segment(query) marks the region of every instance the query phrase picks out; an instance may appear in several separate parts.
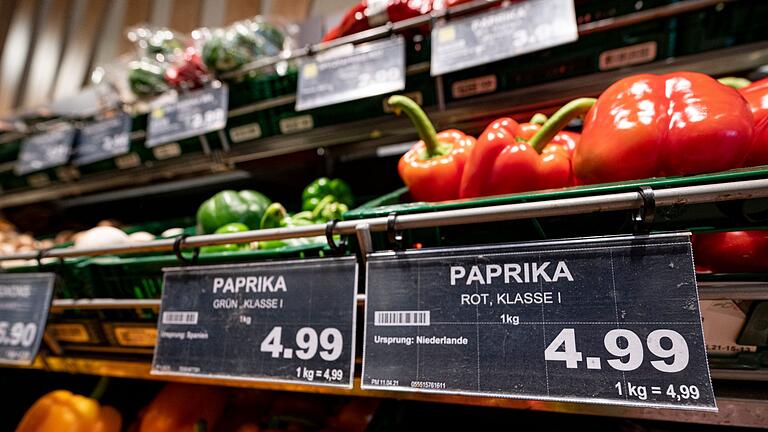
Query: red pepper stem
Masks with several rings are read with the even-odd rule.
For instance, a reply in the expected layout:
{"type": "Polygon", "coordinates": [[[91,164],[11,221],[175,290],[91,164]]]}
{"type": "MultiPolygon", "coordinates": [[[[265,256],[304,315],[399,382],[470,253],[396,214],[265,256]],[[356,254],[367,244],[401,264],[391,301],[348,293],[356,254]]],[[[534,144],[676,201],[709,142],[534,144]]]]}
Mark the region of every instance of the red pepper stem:
{"type": "Polygon", "coordinates": [[[110,380],[109,377],[101,376],[97,384],[94,389],[91,393],[89,397],[90,398],[98,401],[102,398],[107,389],[110,380]]]}
{"type": "Polygon", "coordinates": [[[720,83],[727,86],[738,90],[747,86],[751,84],[751,81],[747,79],[739,77],[725,77],[718,79],[720,83]]]}
{"type": "Polygon", "coordinates": [[[529,145],[540,154],[543,149],[554,137],[558,133],[573,119],[584,114],[595,104],[597,100],[593,98],[580,98],[572,101],[562,107],[550,117],[537,133],[528,141],[529,145]]]}
{"type": "Polygon", "coordinates": [[[426,149],[426,157],[429,158],[445,154],[444,148],[437,139],[437,133],[433,125],[426,114],[416,102],[406,96],[398,95],[393,95],[387,101],[388,104],[398,116],[402,111],[407,115],[413,124],[417,131],[421,140],[425,143],[426,149]]]}

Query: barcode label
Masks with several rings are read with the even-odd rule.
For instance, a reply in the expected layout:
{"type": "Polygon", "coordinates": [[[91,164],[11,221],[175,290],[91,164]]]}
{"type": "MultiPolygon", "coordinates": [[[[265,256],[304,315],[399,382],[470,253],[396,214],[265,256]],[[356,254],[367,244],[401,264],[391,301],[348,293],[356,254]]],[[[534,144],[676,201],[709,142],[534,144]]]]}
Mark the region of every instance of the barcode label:
{"type": "Polygon", "coordinates": [[[177,311],[175,312],[164,312],[162,318],[163,324],[174,324],[189,325],[193,325],[197,324],[198,320],[198,312],[194,311],[185,311],[183,312],[177,311]]]}
{"type": "Polygon", "coordinates": [[[617,49],[609,50],[600,54],[599,61],[599,70],[606,70],[653,61],[656,57],[657,51],[657,43],[652,41],[617,49]]]}
{"type": "Polygon", "coordinates": [[[377,311],[374,315],[374,326],[430,326],[430,311],[377,311]]]}

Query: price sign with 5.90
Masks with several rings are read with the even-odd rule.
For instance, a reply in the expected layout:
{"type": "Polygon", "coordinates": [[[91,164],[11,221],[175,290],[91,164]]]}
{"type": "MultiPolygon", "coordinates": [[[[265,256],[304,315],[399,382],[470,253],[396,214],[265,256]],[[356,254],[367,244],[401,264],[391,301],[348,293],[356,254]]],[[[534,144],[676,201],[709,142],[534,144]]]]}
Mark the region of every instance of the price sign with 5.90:
{"type": "Polygon", "coordinates": [[[39,349],[46,323],[55,281],[55,274],[51,273],[5,274],[0,274],[0,364],[31,364],[39,349]]]}
{"type": "Polygon", "coordinates": [[[215,82],[211,87],[197,90],[181,95],[173,102],[154,107],[150,113],[148,121],[146,147],[151,148],[168,143],[201,135],[223,129],[226,125],[228,109],[228,86],[215,82]]]}
{"type": "Polygon", "coordinates": [[[356,303],[356,261],[351,257],[236,265],[166,269],[160,318],[158,324],[158,340],[153,363],[153,374],[210,376],[224,378],[290,382],[347,387],[351,386],[353,375],[356,303]]]}
{"type": "Polygon", "coordinates": [[[362,387],[393,390],[422,391],[637,406],[667,407],[700,410],[716,409],[704,344],[690,242],[687,234],[662,234],[649,236],[608,237],[468,248],[453,248],[372,254],[367,263],[366,327],[362,387]]]}

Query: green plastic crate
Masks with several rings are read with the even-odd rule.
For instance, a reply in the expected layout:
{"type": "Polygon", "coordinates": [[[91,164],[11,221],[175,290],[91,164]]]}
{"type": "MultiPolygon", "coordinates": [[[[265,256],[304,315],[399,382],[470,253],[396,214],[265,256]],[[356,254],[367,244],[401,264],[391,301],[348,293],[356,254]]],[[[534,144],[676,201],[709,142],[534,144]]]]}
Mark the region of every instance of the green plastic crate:
{"type": "Polygon", "coordinates": [[[93,292],[92,287],[88,282],[87,268],[83,265],[91,258],[77,257],[79,258],[67,258],[63,260],[44,259],[42,265],[32,264],[28,264],[3,269],[10,273],[53,272],[58,275],[57,282],[54,294],[55,298],[66,299],[89,298],[93,297],[93,292]]]}
{"type": "Polygon", "coordinates": [[[651,62],[674,56],[675,19],[663,19],[634,25],[624,28],[585,35],[575,42],[528,54],[443,75],[445,100],[449,102],[567,78],[615,69],[625,66],[651,62]]]}
{"type": "MultiPolygon", "coordinates": [[[[162,269],[168,267],[176,267],[182,265],[174,255],[170,254],[149,256],[111,256],[95,257],[82,265],[88,269],[89,283],[93,288],[95,297],[144,299],[160,297],[162,289],[162,269]]],[[[230,263],[240,263],[266,260],[309,257],[322,255],[326,245],[322,244],[312,244],[295,247],[287,247],[278,249],[228,252],[204,254],[199,255],[198,265],[204,265],[230,263]]],[[[190,252],[186,251],[184,256],[189,256],[190,252]]]]}
{"type": "Polygon", "coordinates": [[[678,19],[678,35],[676,51],[678,55],[694,54],[710,50],[727,48],[746,43],[768,40],[768,32],[765,26],[768,19],[768,2],[761,0],[743,0],[739,1],[719,3],[711,7],[681,15],[678,19]]]}
{"type": "MultiPolygon", "coordinates": [[[[343,219],[350,220],[387,216],[393,212],[399,215],[569,198],[633,191],[644,185],[657,189],[764,178],[768,177],[768,166],[701,175],[648,179],[595,185],[579,186],[560,189],[437,203],[411,202],[407,189],[403,188],[372,201],[346,213],[343,219]]],[[[409,230],[404,233],[405,247],[424,246],[446,246],[480,244],[553,238],[614,234],[631,232],[633,228],[629,211],[563,216],[458,226],[409,230]]],[[[688,229],[698,231],[729,228],[733,229],[763,227],[768,225],[768,198],[716,203],[657,208],[653,228],[660,230],[688,229]]],[[[374,245],[377,249],[389,247],[384,233],[375,233],[374,245]]]]}

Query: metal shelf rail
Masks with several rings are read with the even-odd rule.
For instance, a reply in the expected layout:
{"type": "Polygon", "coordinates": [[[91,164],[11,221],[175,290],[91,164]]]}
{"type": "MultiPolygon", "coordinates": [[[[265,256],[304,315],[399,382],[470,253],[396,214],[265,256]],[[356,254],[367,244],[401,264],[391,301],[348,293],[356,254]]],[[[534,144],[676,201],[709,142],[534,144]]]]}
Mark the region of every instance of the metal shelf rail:
{"type": "MultiPolygon", "coordinates": [[[[470,224],[615,211],[638,210],[643,206],[643,198],[639,192],[623,192],[611,194],[480,207],[425,213],[408,214],[397,217],[394,229],[399,230],[470,224]]],[[[768,179],[750,180],[660,189],[655,191],[655,204],[660,207],[760,198],[768,197],[768,179]]],[[[247,231],[239,233],[199,235],[185,238],[181,245],[181,249],[191,249],[205,246],[307,237],[325,236],[326,224],[314,224],[304,226],[247,231]]],[[[60,258],[170,251],[174,249],[175,238],[136,243],[83,248],[71,247],[0,255],[0,260],[30,260],[48,258],[60,258]]],[[[333,226],[332,234],[357,235],[360,244],[365,252],[370,252],[370,232],[385,232],[388,227],[388,216],[349,221],[340,221],[333,226]]]]}

